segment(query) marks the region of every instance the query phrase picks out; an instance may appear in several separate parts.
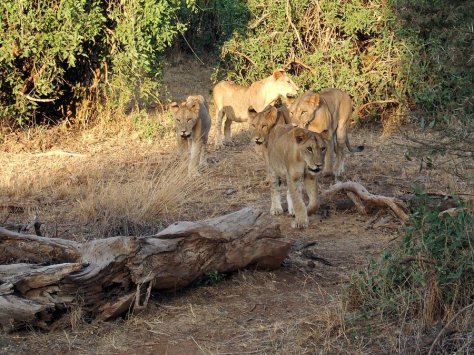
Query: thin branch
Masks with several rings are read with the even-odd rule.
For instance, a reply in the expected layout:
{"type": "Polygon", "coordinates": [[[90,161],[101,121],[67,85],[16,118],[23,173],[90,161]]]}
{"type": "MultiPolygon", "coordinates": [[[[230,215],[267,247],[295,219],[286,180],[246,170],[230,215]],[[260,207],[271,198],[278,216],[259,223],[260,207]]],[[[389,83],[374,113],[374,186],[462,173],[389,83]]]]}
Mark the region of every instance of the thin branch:
{"type": "Polygon", "coordinates": [[[53,102],[57,99],[49,99],[35,98],[27,94],[21,94],[27,99],[34,102],[40,102],[45,103],[49,102],[53,102]]]}
{"type": "Polygon", "coordinates": [[[181,35],[188,46],[194,55],[199,61],[202,65],[206,65],[205,64],[200,58],[191,46],[182,32],[180,32],[181,35]]]}
{"type": "Polygon", "coordinates": [[[264,13],[260,18],[253,23],[254,24],[249,25],[249,29],[253,30],[257,28],[269,15],[269,13],[264,13]]]}
{"type": "Polygon", "coordinates": [[[246,59],[254,66],[256,66],[256,63],[248,56],[243,53],[240,52],[235,50],[228,49],[229,52],[235,54],[239,55],[246,59]]]}
{"type": "Polygon", "coordinates": [[[464,307],[455,314],[450,320],[443,328],[438,334],[434,341],[433,342],[429,350],[428,355],[430,355],[433,353],[434,347],[437,343],[446,330],[452,323],[460,314],[474,305],[474,302],[464,307]]]}
{"type": "Polygon", "coordinates": [[[317,71],[315,69],[301,61],[299,58],[295,57],[293,57],[288,63],[286,66],[289,66],[289,64],[294,63],[299,65],[308,70],[314,75],[318,74],[317,73],[317,71]]]}
{"type": "Polygon", "coordinates": [[[358,108],[358,112],[362,111],[362,110],[371,105],[376,105],[390,103],[400,104],[401,103],[397,100],[389,99],[391,100],[378,100],[369,102],[365,104],[358,108]]]}
{"type": "Polygon", "coordinates": [[[291,15],[290,1],[288,0],[286,2],[286,14],[288,22],[288,23],[293,29],[298,40],[299,44],[302,50],[304,48],[303,43],[301,39],[298,31],[292,20],[291,15]]]}

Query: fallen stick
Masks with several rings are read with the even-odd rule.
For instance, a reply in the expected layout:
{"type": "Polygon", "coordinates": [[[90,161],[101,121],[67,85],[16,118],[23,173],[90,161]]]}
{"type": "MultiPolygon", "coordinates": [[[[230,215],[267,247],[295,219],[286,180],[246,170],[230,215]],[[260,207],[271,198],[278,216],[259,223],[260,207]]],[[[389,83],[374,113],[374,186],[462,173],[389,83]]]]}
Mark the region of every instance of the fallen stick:
{"type": "Polygon", "coordinates": [[[322,192],[322,197],[326,197],[342,191],[346,192],[349,197],[353,200],[358,210],[362,212],[365,210],[362,205],[364,202],[370,205],[389,207],[401,221],[406,222],[409,218],[408,214],[403,210],[406,210],[406,206],[402,201],[395,198],[372,194],[373,193],[368,192],[366,188],[359,183],[349,181],[345,182],[339,182],[329,187],[329,189],[322,192]],[[358,197],[356,198],[351,194],[354,194],[358,197]]]}

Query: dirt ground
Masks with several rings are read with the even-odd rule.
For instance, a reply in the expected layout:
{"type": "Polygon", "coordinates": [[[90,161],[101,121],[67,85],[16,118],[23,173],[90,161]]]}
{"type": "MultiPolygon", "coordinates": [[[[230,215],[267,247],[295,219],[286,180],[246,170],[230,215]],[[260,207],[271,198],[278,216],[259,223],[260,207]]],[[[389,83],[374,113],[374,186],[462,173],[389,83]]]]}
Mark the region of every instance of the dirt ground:
{"type": "MultiPolygon", "coordinates": [[[[369,340],[356,332],[344,319],[347,311],[341,297],[352,274],[365,268],[370,257],[377,258],[381,251],[397,242],[402,230],[400,222],[388,210],[380,209],[363,216],[343,200],[347,197],[338,195],[325,202],[320,212],[310,217],[309,229],[300,231],[290,228],[291,218],[286,215],[274,218],[275,223],[280,223],[282,234],[293,243],[290,255],[279,270],[268,272],[247,269],[226,276],[225,280],[214,284],[197,285],[172,294],[153,294],[149,307],[142,313],[107,323],[88,323],[82,320],[80,307],[73,311],[69,329],[45,333],[33,329],[0,336],[0,353],[65,353],[124,354],[128,353],[159,354],[240,354],[389,353],[398,345],[387,344],[387,334],[373,334],[369,340]],[[302,254],[304,248],[320,258],[310,259],[302,254]]],[[[17,225],[27,222],[34,213],[40,215],[45,235],[82,240],[123,233],[153,233],[175,220],[208,218],[252,205],[268,211],[270,200],[263,162],[250,143],[246,124],[233,124],[233,146],[216,152],[213,144],[214,130],[211,131],[208,167],[203,175],[204,182],[194,188],[201,190],[187,199],[178,192],[179,201],[169,202],[174,208],[150,215],[143,221],[129,211],[139,208],[124,188],[115,200],[102,199],[102,190],[112,188],[111,181],[122,181],[122,187],[137,175],[144,181],[154,175],[145,169],[150,166],[159,170],[162,160],[172,156],[173,138],[170,134],[158,139],[147,140],[133,134],[104,135],[93,129],[68,132],[59,127],[34,133],[8,136],[1,147],[0,162],[3,168],[3,177],[0,181],[0,202],[3,225],[17,225]],[[118,213],[121,199],[126,199],[129,210],[118,213]]],[[[348,154],[344,179],[361,182],[370,192],[404,198],[412,192],[415,185],[422,185],[428,192],[442,194],[463,193],[472,189],[450,173],[449,165],[455,162],[446,161],[430,170],[421,169],[418,161],[409,161],[404,157],[408,143],[398,132],[383,138],[380,126],[355,126],[350,137],[353,145],[365,144],[364,153],[348,154]]],[[[199,93],[209,97],[211,67],[203,67],[192,59],[182,64],[167,68],[166,81],[170,98],[180,101],[190,94],[199,93]],[[190,70],[201,69],[199,78],[191,77],[190,70]]],[[[148,190],[141,195],[132,188],[135,197],[146,199],[148,190]]],[[[327,179],[321,183],[326,189],[331,182],[327,179]]]]}

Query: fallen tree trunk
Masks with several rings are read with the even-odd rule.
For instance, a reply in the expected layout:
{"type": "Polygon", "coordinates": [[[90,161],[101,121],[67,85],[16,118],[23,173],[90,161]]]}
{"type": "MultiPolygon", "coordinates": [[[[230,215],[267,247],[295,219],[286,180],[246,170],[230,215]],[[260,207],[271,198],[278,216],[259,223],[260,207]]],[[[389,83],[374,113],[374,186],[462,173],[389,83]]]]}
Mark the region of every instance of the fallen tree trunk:
{"type": "Polygon", "coordinates": [[[88,318],[103,320],[114,318],[134,308],[146,306],[151,290],[174,290],[188,285],[198,277],[210,271],[228,272],[251,265],[269,269],[278,268],[288,252],[289,243],[282,239],[279,226],[262,215],[258,209],[245,208],[239,211],[217,218],[196,222],[177,222],[156,235],[145,237],[116,237],[90,241],[83,244],[62,239],[40,237],[16,233],[0,228],[0,276],[0,324],[7,331],[28,324],[46,329],[51,329],[72,306],[80,305],[88,318]]]}
{"type": "Polygon", "coordinates": [[[400,200],[395,198],[378,195],[375,195],[367,191],[365,187],[358,183],[350,181],[345,182],[338,182],[328,188],[329,189],[322,192],[322,197],[326,197],[334,194],[338,192],[344,191],[353,202],[360,213],[366,214],[367,212],[364,203],[376,206],[381,206],[390,208],[401,221],[406,222],[409,218],[408,214],[405,212],[406,208],[405,204],[400,200]]]}

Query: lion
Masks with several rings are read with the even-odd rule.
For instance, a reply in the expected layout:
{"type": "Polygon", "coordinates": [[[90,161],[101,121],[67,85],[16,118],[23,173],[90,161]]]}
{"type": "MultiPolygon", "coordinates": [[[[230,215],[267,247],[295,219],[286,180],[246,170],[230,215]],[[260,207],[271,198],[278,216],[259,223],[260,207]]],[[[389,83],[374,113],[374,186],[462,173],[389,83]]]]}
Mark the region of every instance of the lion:
{"type": "Polygon", "coordinates": [[[345,144],[350,152],[360,152],[364,150],[364,145],[353,148],[350,145],[348,137],[348,127],[352,113],[352,100],[348,94],[338,89],[332,88],[323,90],[318,93],[310,91],[305,92],[302,96],[295,100],[289,107],[291,120],[299,126],[322,135],[326,142],[328,149],[325,159],[324,172],[324,176],[335,175],[336,177],[340,175],[344,172],[344,146],[345,144]],[[335,167],[333,170],[334,149],[336,153],[336,162],[335,167]]]}
{"type": "Polygon", "coordinates": [[[317,210],[320,204],[319,200],[317,174],[322,170],[324,163],[324,157],[326,149],[324,141],[320,135],[305,129],[283,123],[284,114],[272,106],[252,116],[252,121],[255,126],[254,143],[263,147],[268,177],[271,185],[271,203],[270,214],[277,215],[282,213],[281,197],[278,188],[282,179],[286,180],[287,184],[288,213],[295,216],[295,220],[291,224],[293,228],[306,228],[308,224],[308,214],[317,210]],[[303,182],[309,199],[308,207],[304,204],[302,194],[302,184],[303,182]]]}
{"type": "Polygon", "coordinates": [[[188,169],[188,175],[194,175],[198,174],[198,166],[206,163],[206,147],[211,124],[211,120],[207,102],[203,96],[199,95],[195,96],[189,96],[185,101],[180,104],[174,102],[170,104],[170,109],[176,122],[175,131],[178,145],[182,151],[189,150],[190,154],[188,169]]]}
{"type": "Polygon", "coordinates": [[[261,111],[268,105],[277,100],[280,96],[285,97],[295,97],[299,89],[284,70],[279,69],[274,71],[272,75],[262,80],[256,82],[248,87],[239,85],[229,81],[222,81],[216,84],[213,90],[214,103],[216,107],[216,138],[215,136],[216,147],[221,147],[224,143],[230,139],[232,122],[245,122],[249,119],[248,112],[249,105],[257,111],[261,111]],[[221,127],[224,114],[226,118],[224,126],[224,142],[222,139],[221,127]]]}
{"type": "Polygon", "coordinates": [[[252,139],[257,146],[266,144],[266,143],[270,130],[276,125],[284,126],[291,123],[289,108],[284,104],[280,104],[278,107],[273,105],[268,105],[262,112],[258,112],[251,106],[248,108],[249,126],[253,135],[252,139]]]}

